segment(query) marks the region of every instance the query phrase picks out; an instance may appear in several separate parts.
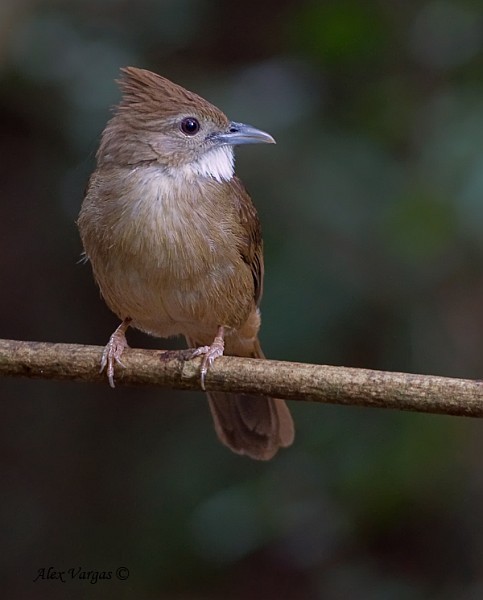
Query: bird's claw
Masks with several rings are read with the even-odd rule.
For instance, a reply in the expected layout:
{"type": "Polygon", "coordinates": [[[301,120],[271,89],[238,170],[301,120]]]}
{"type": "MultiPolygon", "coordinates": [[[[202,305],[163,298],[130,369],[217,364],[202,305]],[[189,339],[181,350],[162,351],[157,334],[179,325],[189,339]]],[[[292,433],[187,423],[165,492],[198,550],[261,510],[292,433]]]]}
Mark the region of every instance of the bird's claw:
{"type": "Polygon", "coordinates": [[[116,363],[125,369],[125,366],[121,360],[122,353],[128,346],[124,331],[119,331],[119,327],[112,335],[102,354],[100,370],[101,374],[105,368],[110,387],[115,388],[114,377],[114,367],[116,363]]]}
{"type": "Polygon", "coordinates": [[[205,392],[205,381],[207,372],[217,358],[223,356],[224,350],[224,341],[221,336],[217,336],[211,345],[212,346],[203,346],[198,348],[193,351],[192,357],[203,355],[200,373],[201,387],[205,392]]]}

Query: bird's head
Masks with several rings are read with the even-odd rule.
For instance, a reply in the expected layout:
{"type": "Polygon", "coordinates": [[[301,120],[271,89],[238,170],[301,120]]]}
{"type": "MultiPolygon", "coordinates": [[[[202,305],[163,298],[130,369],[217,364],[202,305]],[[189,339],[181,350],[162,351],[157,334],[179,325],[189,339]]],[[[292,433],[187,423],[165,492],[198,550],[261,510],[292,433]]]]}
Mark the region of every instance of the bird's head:
{"type": "Polygon", "coordinates": [[[104,130],[97,157],[100,165],[112,163],[121,166],[138,166],[142,164],[159,164],[169,175],[189,177],[195,176],[210,177],[218,181],[229,180],[233,175],[233,145],[254,143],[275,143],[274,138],[267,133],[246,124],[230,121],[223,112],[199,96],[152,72],[132,67],[122,68],[123,76],[119,83],[123,94],[114,116],[104,130]]]}

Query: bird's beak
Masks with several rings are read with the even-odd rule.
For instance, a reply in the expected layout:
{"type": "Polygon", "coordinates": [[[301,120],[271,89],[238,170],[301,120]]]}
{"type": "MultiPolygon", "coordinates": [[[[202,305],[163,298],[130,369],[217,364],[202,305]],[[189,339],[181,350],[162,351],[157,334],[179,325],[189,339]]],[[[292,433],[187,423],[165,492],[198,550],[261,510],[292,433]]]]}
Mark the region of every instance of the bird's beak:
{"type": "Polygon", "coordinates": [[[250,125],[236,122],[231,122],[227,131],[221,132],[214,135],[213,138],[221,145],[235,145],[259,143],[276,143],[273,137],[269,134],[250,125]]]}

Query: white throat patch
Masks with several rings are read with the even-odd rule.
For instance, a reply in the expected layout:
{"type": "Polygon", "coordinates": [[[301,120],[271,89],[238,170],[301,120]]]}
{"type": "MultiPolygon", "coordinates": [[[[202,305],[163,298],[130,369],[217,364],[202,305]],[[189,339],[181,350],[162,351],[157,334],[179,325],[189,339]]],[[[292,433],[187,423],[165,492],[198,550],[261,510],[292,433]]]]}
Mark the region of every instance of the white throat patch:
{"type": "Polygon", "coordinates": [[[234,176],[234,151],[233,146],[225,145],[213,149],[206,153],[197,161],[191,164],[187,165],[183,168],[187,174],[212,178],[219,182],[228,181],[234,176]]]}

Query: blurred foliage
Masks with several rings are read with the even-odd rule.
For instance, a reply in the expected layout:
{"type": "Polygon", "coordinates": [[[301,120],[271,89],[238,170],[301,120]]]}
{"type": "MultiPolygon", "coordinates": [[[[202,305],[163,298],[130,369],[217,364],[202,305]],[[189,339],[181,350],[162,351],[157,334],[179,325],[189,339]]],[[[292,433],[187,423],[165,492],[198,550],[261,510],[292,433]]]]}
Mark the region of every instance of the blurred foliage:
{"type": "MultiPolygon", "coordinates": [[[[292,360],[481,378],[483,364],[483,5],[475,0],[383,1],[327,0],[269,0],[226,3],[203,0],[2,0],[0,7],[0,191],[2,202],[0,225],[1,337],[104,344],[117,323],[100,299],[88,268],[78,262],[81,249],[75,223],[100,133],[119,94],[114,82],[121,66],[131,64],[152,69],[209,98],[234,119],[255,124],[273,133],[278,146],[240,149],[236,166],[258,206],[264,229],[266,273],[262,336],[267,355],[292,360]]],[[[296,445],[265,465],[234,456],[217,443],[202,395],[13,380],[0,382],[2,443],[3,590],[8,598],[82,598],[89,597],[201,599],[477,599],[483,595],[483,477],[481,425],[473,420],[306,404],[293,406],[297,427],[296,445]],[[41,567],[110,570],[129,567],[128,581],[83,582],[33,581],[41,567]]],[[[131,345],[162,347],[164,342],[132,332],[131,345]]]]}

